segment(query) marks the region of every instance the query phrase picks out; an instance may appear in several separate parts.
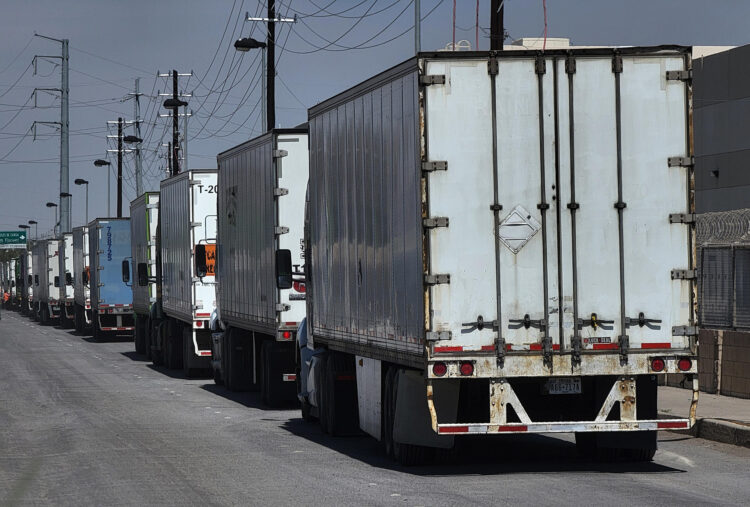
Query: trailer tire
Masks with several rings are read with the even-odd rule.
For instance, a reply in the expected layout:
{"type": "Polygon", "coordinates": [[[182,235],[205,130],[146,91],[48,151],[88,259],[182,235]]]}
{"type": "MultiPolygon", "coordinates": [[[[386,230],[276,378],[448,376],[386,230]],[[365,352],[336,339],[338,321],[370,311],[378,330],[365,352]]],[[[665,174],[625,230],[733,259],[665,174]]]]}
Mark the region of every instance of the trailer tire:
{"type": "Polygon", "coordinates": [[[155,323],[151,320],[151,357],[152,363],[156,366],[164,365],[165,356],[164,345],[165,341],[162,334],[164,331],[162,328],[164,323],[157,321],[155,323]],[[159,346],[158,351],[156,348],[157,344],[159,346]]]}
{"type": "Polygon", "coordinates": [[[136,354],[143,355],[145,352],[145,334],[144,323],[141,317],[136,314],[135,316],[134,345],[136,354]]]}
{"type": "Polygon", "coordinates": [[[93,320],[92,324],[93,330],[93,340],[98,343],[102,342],[104,333],[101,329],[99,324],[99,320],[97,315],[93,315],[93,320]]]}
{"type": "Polygon", "coordinates": [[[189,365],[190,364],[189,359],[193,353],[192,332],[192,328],[185,325],[180,325],[182,333],[182,337],[181,341],[182,345],[182,366],[184,375],[188,378],[194,378],[200,375],[201,370],[197,368],[190,368],[189,365]]]}
{"type": "Polygon", "coordinates": [[[317,401],[319,416],[319,423],[323,432],[330,435],[329,419],[330,415],[329,413],[328,386],[328,371],[329,353],[327,353],[322,356],[320,369],[322,373],[317,391],[318,400],[317,401]]]}
{"type": "Polygon", "coordinates": [[[78,333],[82,333],[83,329],[83,327],[81,315],[81,309],[79,305],[78,304],[74,304],[74,327],[75,329],[78,333]]]}
{"type": "Polygon", "coordinates": [[[349,354],[329,351],[325,367],[324,405],[320,407],[320,411],[326,415],[327,432],[334,436],[354,435],[359,433],[358,406],[355,371],[354,370],[354,357],[349,354]]]}
{"type": "Polygon", "coordinates": [[[151,317],[146,317],[144,322],[143,329],[144,354],[149,361],[152,357],[152,349],[151,351],[152,342],[151,335],[152,337],[151,321],[151,317]]]}

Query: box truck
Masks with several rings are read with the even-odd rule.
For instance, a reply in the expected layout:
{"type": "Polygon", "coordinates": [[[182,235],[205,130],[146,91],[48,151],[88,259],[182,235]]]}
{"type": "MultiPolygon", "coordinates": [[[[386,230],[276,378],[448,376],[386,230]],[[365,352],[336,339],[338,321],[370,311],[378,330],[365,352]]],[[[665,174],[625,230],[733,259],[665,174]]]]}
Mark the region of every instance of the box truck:
{"type": "Polygon", "coordinates": [[[159,201],[159,192],[146,192],[130,203],[132,258],[134,265],[145,264],[147,269],[146,275],[151,280],[145,285],[133,284],[133,305],[135,317],[135,349],[137,353],[150,355],[150,326],[149,322],[151,306],[156,300],[156,285],[153,280],[156,275],[156,235],[158,223],[159,201]]]}
{"type": "Polygon", "coordinates": [[[90,330],[92,321],[89,283],[90,285],[89,246],[88,226],[80,226],[73,229],[73,268],[74,324],[75,329],[80,333],[90,330]]]}
{"type": "Polygon", "coordinates": [[[19,260],[20,266],[19,278],[20,294],[20,309],[23,315],[32,315],[33,293],[32,249],[32,243],[29,243],[27,251],[23,251],[19,260]]]}
{"type": "Polygon", "coordinates": [[[74,290],[73,281],[74,277],[73,254],[73,233],[65,233],[60,236],[58,247],[59,277],[60,301],[60,325],[63,327],[74,327],[74,290]]]}
{"type": "Polygon", "coordinates": [[[49,325],[60,318],[60,302],[58,250],[58,240],[49,239],[36,242],[33,246],[33,285],[34,316],[44,325],[49,325]]]}
{"type": "Polygon", "coordinates": [[[124,334],[132,334],[134,329],[131,281],[132,275],[130,267],[131,243],[129,218],[98,218],[88,224],[89,259],[90,264],[89,279],[90,297],[93,323],[92,327],[94,339],[100,341],[107,335],[124,334]]]}
{"type": "Polygon", "coordinates": [[[199,250],[211,258],[216,246],[216,217],[217,175],[215,169],[202,169],[183,172],[162,181],[160,187],[157,241],[157,255],[156,278],[150,277],[146,261],[137,264],[138,284],[145,288],[152,280],[157,282],[157,301],[152,305],[150,322],[151,356],[155,364],[162,364],[171,369],[183,369],[185,376],[193,376],[210,368],[211,352],[211,342],[209,320],[215,307],[215,296],[213,262],[209,264],[204,272],[196,272],[194,257],[199,250]]]}
{"type": "Polygon", "coordinates": [[[298,326],[305,315],[305,287],[300,275],[304,261],[303,252],[304,206],[309,164],[307,128],[276,129],[218,155],[219,177],[217,292],[218,314],[225,332],[213,335],[213,366],[215,379],[233,390],[260,389],[264,401],[271,405],[296,400],[295,339],[298,326]],[[276,276],[279,263],[297,271],[295,281],[291,273],[282,280],[276,276]]]}
{"type": "Polygon", "coordinates": [[[425,52],[309,110],[310,176],[306,252],[308,339],[304,341],[306,388],[300,392],[304,416],[318,415],[324,430],[337,434],[358,427],[384,442],[387,452],[404,463],[419,462],[452,445],[455,435],[573,432],[582,453],[649,461],[654,455],[657,429],[689,429],[694,421],[698,390],[695,303],[694,213],[691,131],[691,56],[688,48],[662,47],[530,52],[425,52]],[[657,380],[670,372],[692,378],[693,400],[683,417],[657,418],[657,380]]]}

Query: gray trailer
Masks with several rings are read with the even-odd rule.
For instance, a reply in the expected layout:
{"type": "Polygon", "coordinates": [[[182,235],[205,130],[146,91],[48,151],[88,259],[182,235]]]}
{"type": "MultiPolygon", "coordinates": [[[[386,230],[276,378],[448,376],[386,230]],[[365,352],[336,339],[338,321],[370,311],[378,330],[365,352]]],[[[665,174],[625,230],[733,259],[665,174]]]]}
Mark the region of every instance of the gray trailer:
{"type": "Polygon", "coordinates": [[[73,268],[74,272],[73,281],[74,309],[74,326],[77,331],[82,333],[91,329],[92,321],[89,282],[90,275],[89,256],[89,245],[88,226],[81,226],[73,229],[73,268]]]}
{"type": "Polygon", "coordinates": [[[304,206],[309,164],[307,127],[291,129],[276,129],[218,155],[219,176],[217,290],[218,313],[226,332],[215,334],[213,340],[213,366],[215,378],[233,390],[260,389],[264,403],[277,404],[296,400],[295,341],[298,327],[305,315],[305,285],[302,277],[303,253],[304,206]],[[282,279],[278,276],[280,264],[285,264],[290,272],[282,279]]]}
{"type": "Polygon", "coordinates": [[[150,356],[151,343],[150,334],[150,324],[151,306],[156,300],[156,241],[159,207],[159,192],[146,192],[130,203],[132,258],[134,265],[145,265],[148,282],[144,285],[133,283],[133,308],[135,316],[135,335],[134,339],[136,352],[150,356]]]}
{"type": "Polygon", "coordinates": [[[538,51],[424,53],[310,109],[310,176],[306,263],[309,339],[300,345],[316,354],[300,368],[310,373],[302,397],[303,415],[317,414],[325,430],[334,434],[358,427],[384,442],[388,452],[403,462],[418,462],[439,448],[452,447],[454,435],[573,432],[582,452],[648,461],[656,450],[656,430],[692,427],[697,400],[697,348],[695,316],[691,123],[690,49],[678,47],[538,51]],[[687,417],[657,418],[656,380],[668,373],[686,374],[693,384],[693,400],[687,417]]]}

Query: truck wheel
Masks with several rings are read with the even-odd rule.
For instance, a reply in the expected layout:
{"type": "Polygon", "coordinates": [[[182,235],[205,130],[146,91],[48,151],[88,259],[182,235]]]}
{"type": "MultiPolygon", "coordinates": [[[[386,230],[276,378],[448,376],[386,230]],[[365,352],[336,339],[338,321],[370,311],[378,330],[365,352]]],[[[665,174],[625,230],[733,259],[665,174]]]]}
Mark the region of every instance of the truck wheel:
{"type": "Polygon", "coordinates": [[[143,331],[144,353],[147,359],[151,360],[152,356],[152,349],[151,351],[152,342],[151,335],[152,337],[151,324],[151,320],[148,316],[144,322],[143,331]]]}
{"type": "Polygon", "coordinates": [[[329,419],[330,415],[328,412],[330,403],[328,399],[328,369],[329,353],[325,353],[321,358],[321,363],[320,370],[322,374],[320,377],[316,390],[318,399],[317,398],[317,403],[319,415],[319,423],[323,432],[330,435],[329,419]]]}
{"type": "Polygon", "coordinates": [[[135,352],[140,355],[143,355],[145,351],[144,340],[144,336],[145,332],[143,322],[143,320],[136,314],[135,319],[134,344],[135,348],[135,352]]]}
{"type": "Polygon", "coordinates": [[[78,304],[74,304],[74,327],[77,332],[80,333],[82,332],[82,326],[81,319],[80,308],[78,304]]]}
{"type": "Polygon", "coordinates": [[[193,378],[199,376],[201,370],[197,368],[189,368],[190,361],[189,360],[194,353],[192,338],[192,329],[186,325],[181,326],[182,334],[182,354],[183,374],[188,378],[193,378]]]}
{"type": "Polygon", "coordinates": [[[164,365],[165,355],[165,341],[162,333],[164,333],[163,326],[163,322],[155,322],[151,321],[151,357],[152,363],[156,366],[164,365]]]}
{"type": "Polygon", "coordinates": [[[356,374],[354,368],[354,357],[349,354],[334,352],[329,352],[325,370],[325,390],[324,404],[320,411],[326,413],[328,432],[334,436],[350,435],[359,433],[358,406],[356,383],[356,374]]]}
{"type": "MultiPolygon", "coordinates": [[[[211,342],[212,362],[211,366],[211,370],[213,377],[214,383],[217,385],[223,385],[224,383],[222,376],[222,372],[221,368],[223,367],[223,356],[220,360],[220,368],[215,368],[213,364],[213,360],[217,357],[216,351],[214,347],[214,341],[212,336],[211,342]]],[[[223,334],[222,337],[223,340],[223,334]]]]}
{"type": "Polygon", "coordinates": [[[92,324],[93,330],[93,338],[94,342],[100,343],[103,339],[103,332],[100,327],[99,320],[96,315],[93,315],[93,320],[92,324]]]}
{"type": "Polygon", "coordinates": [[[270,346],[270,340],[263,340],[261,345],[260,376],[260,387],[261,399],[264,404],[271,407],[269,392],[271,388],[269,357],[268,350],[270,346]]]}

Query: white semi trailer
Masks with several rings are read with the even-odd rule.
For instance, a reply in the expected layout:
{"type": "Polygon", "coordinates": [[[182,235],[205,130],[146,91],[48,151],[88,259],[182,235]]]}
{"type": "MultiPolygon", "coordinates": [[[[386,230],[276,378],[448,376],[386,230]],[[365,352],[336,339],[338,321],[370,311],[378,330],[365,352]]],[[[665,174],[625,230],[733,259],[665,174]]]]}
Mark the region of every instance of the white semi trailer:
{"type": "Polygon", "coordinates": [[[648,461],[656,450],[656,430],[692,427],[698,392],[694,277],[690,49],[675,47],[530,52],[424,53],[310,109],[310,178],[306,252],[308,340],[302,341],[304,386],[300,393],[304,416],[317,415],[324,429],[335,434],[358,427],[385,443],[387,451],[405,464],[424,460],[438,448],[452,447],[455,435],[573,432],[582,452],[648,461]],[[692,378],[693,398],[687,417],[657,418],[657,378],[676,372],[692,378]]]}
{"type": "Polygon", "coordinates": [[[144,287],[153,281],[157,283],[157,302],[151,309],[150,331],[151,343],[151,357],[155,364],[162,364],[171,369],[182,369],[186,376],[197,375],[201,370],[209,371],[211,358],[211,334],[209,321],[215,306],[215,297],[213,263],[204,273],[195,272],[195,250],[215,251],[216,235],[216,219],[217,173],[215,169],[202,169],[183,172],[162,181],[160,187],[157,241],[156,278],[151,278],[146,261],[137,264],[138,284],[144,287]]]}
{"type": "Polygon", "coordinates": [[[213,341],[213,361],[214,377],[232,390],[260,389],[264,403],[275,405],[296,400],[295,341],[298,327],[305,315],[305,286],[301,274],[304,261],[303,243],[305,195],[309,168],[307,127],[291,129],[276,129],[218,155],[219,174],[217,291],[218,313],[225,332],[215,334],[213,341]]]}
{"type": "Polygon", "coordinates": [[[44,325],[49,325],[60,317],[60,302],[58,250],[58,239],[36,241],[33,246],[33,288],[34,316],[44,325]]]}
{"type": "Polygon", "coordinates": [[[89,241],[88,226],[81,226],[73,229],[73,268],[74,272],[73,281],[74,305],[74,326],[77,331],[81,333],[91,329],[92,321],[90,294],[90,288],[89,241]]]}
{"type": "Polygon", "coordinates": [[[151,344],[150,327],[151,306],[156,300],[156,285],[155,281],[156,271],[156,241],[159,207],[159,192],[146,192],[130,203],[132,262],[137,266],[145,263],[148,281],[147,285],[133,284],[133,305],[135,316],[135,330],[134,345],[137,353],[150,356],[151,344]]]}
{"type": "Polygon", "coordinates": [[[73,282],[74,276],[73,233],[64,233],[58,241],[58,249],[59,253],[58,257],[59,267],[58,266],[59,278],[58,283],[60,291],[60,325],[64,327],[74,327],[75,311],[74,304],[75,300],[74,295],[74,286],[73,282]]]}

